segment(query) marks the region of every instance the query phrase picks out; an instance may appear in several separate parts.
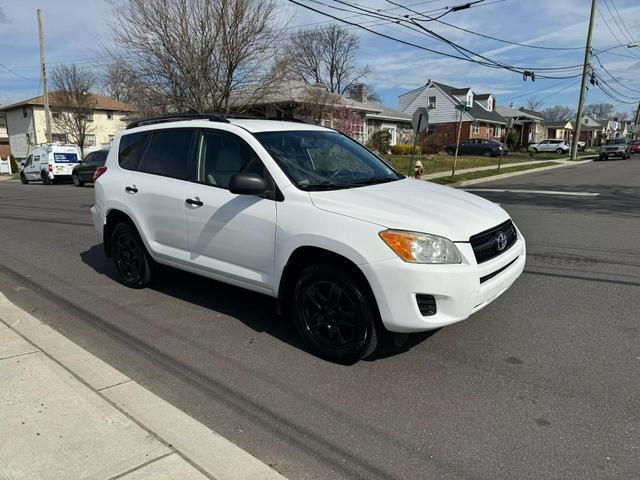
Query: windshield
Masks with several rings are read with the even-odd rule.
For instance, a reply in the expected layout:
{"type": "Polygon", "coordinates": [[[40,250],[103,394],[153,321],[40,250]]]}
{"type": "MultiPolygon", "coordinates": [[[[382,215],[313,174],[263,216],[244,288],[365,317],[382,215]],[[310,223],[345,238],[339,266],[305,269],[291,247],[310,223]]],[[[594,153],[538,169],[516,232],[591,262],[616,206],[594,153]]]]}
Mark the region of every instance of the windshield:
{"type": "Polygon", "coordinates": [[[625,139],[610,139],[605,141],[605,145],[615,145],[624,144],[626,143],[625,139]]]}
{"type": "Polygon", "coordinates": [[[256,133],[256,137],[297,187],[304,190],[326,190],[356,187],[398,180],[404,177],[396,172],[388,165],[355,141],[337,132],[323,131],[279,131],[256,133]]]}

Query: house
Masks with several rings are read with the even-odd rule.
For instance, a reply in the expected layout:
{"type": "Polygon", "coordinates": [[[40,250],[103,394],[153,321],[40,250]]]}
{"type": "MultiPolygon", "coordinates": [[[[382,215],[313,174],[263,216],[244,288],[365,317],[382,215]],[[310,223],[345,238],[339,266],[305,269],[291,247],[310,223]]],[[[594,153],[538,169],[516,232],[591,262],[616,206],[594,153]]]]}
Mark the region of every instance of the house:
{"type": "Polygon", "coordinates": [[[307,116],[309,109],[313,110],[315,116],[322,117],[321,124],[330,128],[337,128],[336,107],[340,106],[345,107],[357,115],[359,122],[351,136],[362,143],[366,143],[375,132],[382,129],[388,130],[391,134],[391,145],[411,142],[412,136],[411,115],[387,107],[369,98],[367,87],[362,84],[353,85],[346,95],[330,94],[323,85],[310,86],[301,81],[293,80],[286,80],[272,92],[250,106],[247,112],[261,117],[285,120],[307,116]]]}
{"type": "Polygon", "coordinates": [[[589,116],[584,116],[582,120],[580,132],[580,140],[585,142],[586,147],[591,147],[600,145],[602,143],[603,129],[603,124],[589,116]]]}
{"type": "Polygon", "coordinates": [[[627,125],[629,122],[628,122],[615,119],[603,121],[603,136],[605,139],[620,138],[627,138],[629,133],[627,125]]]}
{"type": "Polygon", "coordinates": [[[461,139],[478,138],[499,140],[503,137],[506,121],[495,109],[496,104],[495,97],[491,94],[475,94],[471,88],[455,88],[429,79],[423,86],[398,96],[398,109],[408,115],[412,115],[419,107],[426,107],[429,111],[429,126],[428,133],[443,135],[445,143],[455,141],[460,118],[459,112],[455,107],[461,103],[471,108],[463,114],[461,139]]]}
{"type": "Polygon", "coordinates": [[[552,139],[563,139],[567,141],[567,142],[571,142],[573,129],[573,123],[569,120],[560,120],[558,121],[546,121],[545,126],[547,130],[547,138],[552,139]]]}
{"type": "MultiPolygon", "coordinates": [[[[11,152],[18,161],[24,160],[35,145],[46,143],[46,127],[43,95],[0,107],[0,112],[4,113],[11,152]]],[[[93,113],[89,120],[91,125],[85,146],[89,148],[108,144],[115,134],[126,126],[124,118],[136,110],[128,104],[106,97],[90,93],[93,98],[94,104],[93,113]]],[[[51,118],[52,142],[68,142],[68,134],[60,129],[56,124],[55,118],[51,118]]],[[[55,93],[51,93],[52,105],[55,100],[55,93]]]]}
{"type": "Polygon", "coordinates": [[[518,133],[518,140],[515,145],[518,147],[526,147],[530,144],[539,142],[545,139],[547,134],[547,130],[544,126],[544,118],[542,114],[535,111],[522,108],[518,109],[513,108],[513,105],[508,107],[496,107],[494,110],[507,120],[513,119],[511,128],[518,133]]]}
{"type": "Polygon", "coordinates": [[[9,139],[6,126],[6,120],[3,115],[0,114],[0,159],[5,159],[9,156],[10,152],[9,139]]]}

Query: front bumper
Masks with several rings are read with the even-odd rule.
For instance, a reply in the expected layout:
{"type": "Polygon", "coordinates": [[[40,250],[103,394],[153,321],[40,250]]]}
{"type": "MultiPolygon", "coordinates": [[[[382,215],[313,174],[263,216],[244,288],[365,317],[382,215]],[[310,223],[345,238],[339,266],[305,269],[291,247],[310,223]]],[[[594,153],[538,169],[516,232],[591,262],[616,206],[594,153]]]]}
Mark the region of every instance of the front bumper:
{"type": "Polygon", "coordinates": [[[101,212],[96,205],[91,207],[91,213],[92,221],[94,226],[101,236],[103,235],[104,225],[104,218],[101,212]]]}
{"type": "Polygon", "coordinates": [[[521,274],[524,268],[526,259],[526,245],[522,235],[518,231],[518,240],[509,250],[494,258],[478,265],[470,243],[456,243],[463,258],[463,263],[454,265],[435,265],[413,264],[405,262],[399,258],[390,259],[361,266],[363,272],[368,279],[376,299],[384,326],[391,332],[417,332],[439,328],[465,319],[486,306],[507,290],[521,274]],[[416,299],[417,294],[431,295],[436,299],[437,314],[430,316],[424,316],[420,313],[416,299]],[[504,268],[501,272],[481,283],[480,279],[504,268]]]}

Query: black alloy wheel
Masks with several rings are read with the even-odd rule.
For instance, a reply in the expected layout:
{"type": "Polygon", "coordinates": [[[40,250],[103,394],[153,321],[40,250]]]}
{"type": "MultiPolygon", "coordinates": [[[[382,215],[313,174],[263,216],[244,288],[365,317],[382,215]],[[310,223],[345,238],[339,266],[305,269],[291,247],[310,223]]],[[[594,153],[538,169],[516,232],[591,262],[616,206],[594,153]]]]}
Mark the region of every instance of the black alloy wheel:
{"type": "Polygon", "coordinates": [[[314,265],[303,270],[295,286],[293,308],[294,321],[298,331],[305,342],[318,356],[338,363],[351,364],[372,354],[376,349],[378,336],[374,301],[358,280],[338,265],[314,265]]]}
{"type": "Polygon", "coordinates": [[[115,267],[123,284],[132,288],[142,288],[150,284],[152,277],[152,273],[153,261],[150,257],[138,233],[133,227],[126,223],[119,223],[114,229],[111,238],[111,251],[115,267]]]}

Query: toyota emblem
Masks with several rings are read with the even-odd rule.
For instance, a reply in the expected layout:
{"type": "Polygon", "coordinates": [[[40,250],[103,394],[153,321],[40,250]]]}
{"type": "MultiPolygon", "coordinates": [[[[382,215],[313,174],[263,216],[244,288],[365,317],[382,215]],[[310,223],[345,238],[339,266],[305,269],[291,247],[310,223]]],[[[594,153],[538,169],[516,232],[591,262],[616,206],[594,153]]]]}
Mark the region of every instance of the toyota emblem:
{"type": "Polygon", "coordinates": [[[500,232],[495,238],[496,247],[498,251],[501,251],[505,249],[507,245],[507,240],[508,242],[507,236],[504,232],[500,232]]]}

